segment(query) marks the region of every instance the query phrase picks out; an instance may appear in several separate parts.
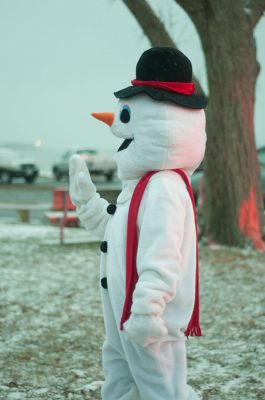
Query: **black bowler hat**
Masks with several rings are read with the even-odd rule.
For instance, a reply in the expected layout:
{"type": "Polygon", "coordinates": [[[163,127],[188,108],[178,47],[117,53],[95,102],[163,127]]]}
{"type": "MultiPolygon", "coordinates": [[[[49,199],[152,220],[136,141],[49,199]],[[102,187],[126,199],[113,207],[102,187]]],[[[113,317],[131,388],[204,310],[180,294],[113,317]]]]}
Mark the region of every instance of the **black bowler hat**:
{"type": "Polygon", "coordinates": [[[162,101],[170,101],[180,106],[195,109],[201,109],[206,107],[207,103],[207,99],[203,96],[195,93],[195,85],[192,81],[192,66],[190,60],[181,52],[175,48],[165,47],[154,47],[144,52],[141,56],[136,66],[136,79],[132,81],[132,85],[113,94],[118,98],[127,98],[140,93],[145,93],[155,100],[162,101]]]}

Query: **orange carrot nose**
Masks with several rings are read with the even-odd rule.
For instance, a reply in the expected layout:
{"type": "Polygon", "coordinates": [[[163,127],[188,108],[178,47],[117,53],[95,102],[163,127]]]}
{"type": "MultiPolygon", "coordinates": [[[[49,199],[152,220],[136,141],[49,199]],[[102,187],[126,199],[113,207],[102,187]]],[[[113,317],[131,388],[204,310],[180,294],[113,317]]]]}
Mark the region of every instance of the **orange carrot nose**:
{"type": "Polygon", "coordinates": [[[113,124],[114,118],[114,113],[107,112],[104,112],[100,113],[91,113],[92,116],[101,121],[105,123],[110,126],[113,124]]]}

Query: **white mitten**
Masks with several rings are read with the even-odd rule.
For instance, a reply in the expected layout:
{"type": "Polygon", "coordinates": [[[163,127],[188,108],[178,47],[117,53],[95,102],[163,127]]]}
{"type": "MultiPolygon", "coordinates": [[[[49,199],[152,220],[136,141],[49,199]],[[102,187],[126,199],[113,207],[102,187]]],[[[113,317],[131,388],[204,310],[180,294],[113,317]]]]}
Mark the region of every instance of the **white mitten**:
{"type": "Polygon", "coordinates": [[[124,330],[130,340],[135,343],[141,346],[146,347],[153,343],[157,342],[168,334],[167,329],[161,317],[155,315],[151,315],[131,314],[130,318],[124,325],[124,330]]]}
{"type": "Polygon", "coordinates": [[[91,179],[90,174],[88,170],[85,162],[76,154],[70,158],[69,166],[70,166],[69,170],[70,184],[70,194],[71,200],[76,206],[80,206],[83,204],[87,203],[90,198],[96,193],[96,189],[91,179]]]}

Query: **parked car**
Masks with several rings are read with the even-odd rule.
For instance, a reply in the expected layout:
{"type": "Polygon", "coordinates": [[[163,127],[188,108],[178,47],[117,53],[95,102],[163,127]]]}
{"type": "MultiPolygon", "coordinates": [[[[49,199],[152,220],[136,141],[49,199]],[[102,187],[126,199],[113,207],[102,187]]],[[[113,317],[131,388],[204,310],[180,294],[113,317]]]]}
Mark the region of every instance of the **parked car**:
{"type": "Polygon", "coordinates": [[[116,165],[114,161],[106,155],[96,150],[88,148],[80,148],[82,149],[70,150],[63,154],[61,160],[53,166],[52,170],[55,179],[60,180],[64,177],[68,177],[69,173],[69,163],[70,157],[74,154],[78,154],[86,163],[89,170],[91,174],[98,175],[103,175],[107,181],[111,181],[113,179],[116,169],[116,165]]]}
{"type": "Polygon", "coordinates": [[[196,204],[198,203],[199,191],[199,186],[202,179],[204,175],[203,168],[203,162],[202,162],[197,169],[196,169],[191,177],[191,184],[193,191],[194,196],[196,204]]]}
{"type": "Polygon", "coordinates": [[[38,167],[33,159],[25,158],[21,156],[13,150],[6,148],[0,148],[0,182],[3,184],[8,184],[12,182],[13,178],[18,177],[23,178],[27,183],[31,183],[35,182],[36,178],[38,177],[39,171],[38,167]]]}
{"type": "MultiPolygon", "coordinates": [[[[194,173],[191,178],[191,184],[196,202],[197,205],[199,190],[199,186],[202,179],[204,175],[203,170],[203,163],[201,163],[197,170],[194,173]]],[[[257,154],[259,162],[260,167],[261,181],[262,191],[264,204],[265,206],[265,146],[263,147],[262,147],[257,150],[257,154]]]]}
{"type": "Polygon", "coordinates": [[[259,161],[261,177],[261,183],[263,196],[264,204],[265,206],[265,146],[260,148],[259,148],[257,152],[258,157],[259,161]]]}

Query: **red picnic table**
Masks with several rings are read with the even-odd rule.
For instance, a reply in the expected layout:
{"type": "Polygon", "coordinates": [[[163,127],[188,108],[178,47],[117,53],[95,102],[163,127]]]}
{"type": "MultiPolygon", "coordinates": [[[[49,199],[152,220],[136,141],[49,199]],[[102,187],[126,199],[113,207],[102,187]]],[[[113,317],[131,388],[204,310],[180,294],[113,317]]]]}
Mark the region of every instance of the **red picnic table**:
{"type": "Polygon", "coordinates": [[[46,215],[49,220],[51,224],[58,225],[60,224],[60,242],[63,243],[64,239],[64,226],[71,227],[75,227],[79,226],[79,221],[75,211],[76,207],[71,201],[69,194],[69,187],[58,187],[53,189],[53,197],[52,210],[46,213],[46,215]]]}

